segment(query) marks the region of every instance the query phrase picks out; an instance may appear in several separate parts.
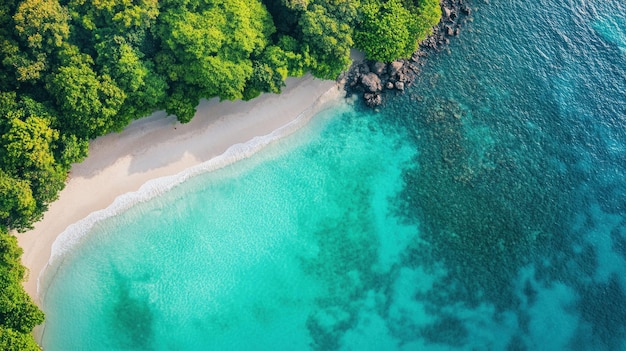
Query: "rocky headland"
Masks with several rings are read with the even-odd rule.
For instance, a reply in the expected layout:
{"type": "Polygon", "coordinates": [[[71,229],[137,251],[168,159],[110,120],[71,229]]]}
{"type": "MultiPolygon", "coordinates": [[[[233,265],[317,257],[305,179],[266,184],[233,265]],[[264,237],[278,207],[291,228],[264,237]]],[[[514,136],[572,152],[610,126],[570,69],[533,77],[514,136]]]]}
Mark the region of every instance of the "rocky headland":
{"type": "Polygon", "coordinates": [[[372,107],[382,104],[385,95],[390,92],[402,92],[412,84],[429,54],[440,51],[448,45],[451,37],[459,36],[462,26],[471,18],[472,10],[467,0],[441,0],[442,17],[437,26],[433,29],[433,33],[420,43],[416,52],[409,59],[401,59],[388,63],[366,60],[355,62],[345,74],[345,88],[348,96],[355,94],[361,95],[366,105],[372,107]]]}

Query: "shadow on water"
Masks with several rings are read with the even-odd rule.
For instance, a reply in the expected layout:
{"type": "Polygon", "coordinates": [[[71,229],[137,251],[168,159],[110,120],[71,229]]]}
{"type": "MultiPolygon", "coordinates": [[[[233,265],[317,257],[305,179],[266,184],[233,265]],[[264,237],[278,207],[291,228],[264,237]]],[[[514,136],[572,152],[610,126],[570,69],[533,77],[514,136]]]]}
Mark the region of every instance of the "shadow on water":
{"type": "Polygon", "coordinates": [[[131,287],[133,280],[123,276],[118,270],[113,269],[114,279],[114,289],[113,293],[117,296],[117,300],[112,306],[110,313],[110,317],[113,322],[107,324],[111,327],[110,331],[114,336],[109,339],[116,341],[115,349],[124,349],[147,350],[152,348],[154,315],[148,296],[139,296],[136,290],[131,287]]]}

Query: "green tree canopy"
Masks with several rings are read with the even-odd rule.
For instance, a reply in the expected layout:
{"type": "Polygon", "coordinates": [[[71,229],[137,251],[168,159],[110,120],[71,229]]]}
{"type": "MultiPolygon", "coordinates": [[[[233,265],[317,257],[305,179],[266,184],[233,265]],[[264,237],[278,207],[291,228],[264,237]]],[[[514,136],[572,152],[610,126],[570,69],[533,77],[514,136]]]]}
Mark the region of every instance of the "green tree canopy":
{"type": "Polygon", "coordinates": [[[111,131],[120,129],[128,123],[128,121],[117,121],[116,117],[120,107],[126,97],[125,92],[120,89],[108,74],[98,74],[93,68],[93,60],[89,55],[80,53],[76,46],[67,46],[63,53],[63,64],[50,75],[47,86],[49,93],[55,98],[59,108],[59,121],[66,130],[82,138],[93,138],[111,131]]]}
{"type": "Polygon", "coordinates": [[[52,150],[58,138],[58,132],[50,127],[50,122],[45,118],[34,116],[30,116],[23,120],[14,116],[9,116],[8,125],[8,131],[1,136],[0,143],[2,149],[0,162],[5,166],[5,170],[12,176],[27,182],[31,187],[33,196],[39,209],[38,214],[43,212],[49,202],[55,199],[59,190],[63,188],[65,179],[65,171],[56,164],[52,150]]]}
{"type": "Polygon", "coordinates": [[[48,203],[56,198],[58,191],[63,188],[67,170],[71,163],[77,162],[86,156],[87,142],[71,135],[60,136],[59,131],[53,128],[56,118],[48,114],[49,110],[45,105],[36,102],[28,97],[17,98],[16,93],[0,93],[0,164],[2,165],[0,175],[0,191],[3,195],[0,201],[0,226],[10,229],[23,230],[29,228],[33,221],[40,218],[48,203]]]}
{"type": "Polygon", "coordinates": [[[338,76],[348,65],[350,61],[350,49],[353,45],[352,36],[352,29],[350,25],[334,16],[327,8],[316,4],[312,4],[302,17],[299,24],[301,28],[304,45],[309,48],[308,53],[313,57],[314,62],[310,68],[315,75],[323,78],[332,79],[338,76]]]}
{"type": "Polygon", "coordinates": [[[17,244],[17,240],[0,226],[0,349],[20,351],[27,350],[40,350],[30,333],[35,326],[43,322],[44,316],[41,310],[35,305],[30,297],[24,290],[22,283],[26,271],[19,261],[22,251],[17,244]]]}
{"type": "Polygon", "coordinates": [[[2,170],[0,170],[0,227],[21,229],[28,227],[34,216],[36,208],[36,203],[33,197],[29,182],[21,179],[12,177],[2,170]]]}
{"type": "Polygon", "coordinates": [[[162,44],[163,50],[156,56],[157,68],[170,80],[170,97],[166,99],[166,108],[168,112],[176,114],[183,121],[190,119],[189,108],[183,105],[190,103],[194,109],[200,97],[217,97],[230,100],[242,98],[246,85],[254,71],[252,62],[255,57],[261,55],[275,29],[270,16],[260,1],[229,0],[211,0],[197,4],[192,4],[187,7],[171,7],[164,10],[155,31],[162,44]]]}
{"type": "Polygon", "coordinates": [[[69,15],[67,9],[61,6],[57,0],[24,0],[18,7],[17,11],[13,17],[15,22],[15,28],[18,35],[26,44],[30,48],[44,51],[50,53],[53,48],[59,48],[69,35],[69,15]]]}
{"type": "Polygon", "coordinates": [[[417,49],[418,43],[426,37],[438,22],[441,15],[441,10],[438,1],[425,0],[416,7],[412,2],[407,6],[400,0],[366,0],[362,7],[362,19],[355,32],[355,42],[357,47],[363,50],[368,58],[385,62],[390,62],[399,58],[408,58],[417,49]]]}

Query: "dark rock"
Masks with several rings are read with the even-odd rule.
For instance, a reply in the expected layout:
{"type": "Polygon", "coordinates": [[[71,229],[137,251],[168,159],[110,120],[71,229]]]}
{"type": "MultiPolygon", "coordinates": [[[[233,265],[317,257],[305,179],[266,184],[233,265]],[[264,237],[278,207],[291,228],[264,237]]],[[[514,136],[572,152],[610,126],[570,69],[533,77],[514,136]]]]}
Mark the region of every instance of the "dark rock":
{"type": "Polygon", "coordinates": [[[417,74],[419,71],[420,70],[418,66],[414,64],[409,64],[408,67],[414,74],[417,74]]]}
{"type": "Polygon", "coordinates": [[[367,93],[363,95],[365,100],[366,105],[370,107],[374,107],[379,106],[382,102],[382,96],[378,93],[367,93]]]}
{"type": "Polygon", "coordinates": [[[386,64],[382,62],[374,62],[371,66],[371,72],[373,72],[379,76],[384,75],[382,74],[386,73],[386,64]]]}
{"type": "Polygon", "coordinates": [[[358,83],[358,75],[352,75],[347,82],[348,83],[350,87],[355,87],[358,83]]]}
{"type": "Polygon", "coordinates": [[[358,71],[362,74],[366,74],[370,72],[369,64],[368,66],[366,63],[363,63],[358,66],[358,71]]]}
{"type": "Polygon", "coordinates": [[[382,85],[379,76],[372,72],[369,73],[361,77],[361,82],[366,90],[373,93],[378,92],[382,90],[382,85]]]}
{"type": "Polygon", "coordinates": [[[389,75],[392,77],[396,76],[404,66],[404,62],[399,60],[397,60],[395,61],[390,63],[388,69],[389,75]]]}

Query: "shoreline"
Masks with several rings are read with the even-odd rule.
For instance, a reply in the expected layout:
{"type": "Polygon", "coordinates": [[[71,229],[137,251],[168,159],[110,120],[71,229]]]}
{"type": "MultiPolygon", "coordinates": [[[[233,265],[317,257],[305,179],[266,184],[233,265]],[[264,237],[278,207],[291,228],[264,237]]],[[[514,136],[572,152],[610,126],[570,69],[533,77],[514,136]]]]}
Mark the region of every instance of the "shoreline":
{"type": "Polygon", "coordinates": [[[281,94],[264,94],[250,101],[234,101],[202,100],[196,110],[195,117],[188,124],[180,124],[175,118],[160,111],[132,123],[121,132],[102,136],[90,142],[89,155],[82,163],[73,165],[64,188],[55,202],[51,203],[42,220],[36,223],[32,230],[17,235],[19,245],[23,249],[22,262],[29,272],[24,287],[37,305],[42,306],[44,292],[39,290],[39,280],[52,260],[67,250],[98,220],[115,215],[136,203],[151,198],[194,175],[219,168],[251,155],[273,141],[288,135],[305,125],[312,116],[323,109],[331,102],[343,98],[343,91],[337,82],[317,79],[307,75],[300,78],[289,78],[281,94]],[[159,180],[169,182],[170,186],[158,187],[159,180]],[[145,187],[152,188],[139,195],[145,187]],[[63,243],[58,242],[64,234],[63,243]],[[246,148],[255,140],[251,148],[246,148]]]}

